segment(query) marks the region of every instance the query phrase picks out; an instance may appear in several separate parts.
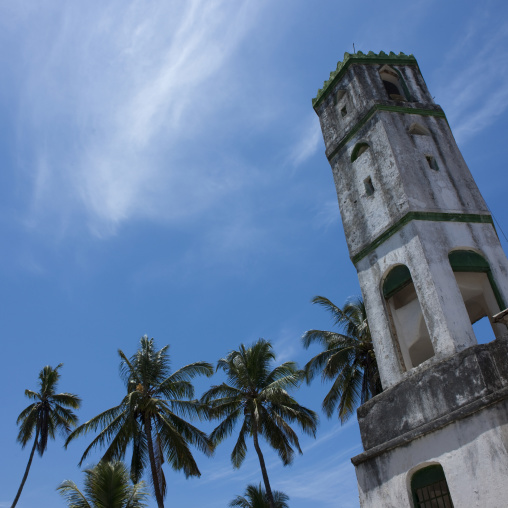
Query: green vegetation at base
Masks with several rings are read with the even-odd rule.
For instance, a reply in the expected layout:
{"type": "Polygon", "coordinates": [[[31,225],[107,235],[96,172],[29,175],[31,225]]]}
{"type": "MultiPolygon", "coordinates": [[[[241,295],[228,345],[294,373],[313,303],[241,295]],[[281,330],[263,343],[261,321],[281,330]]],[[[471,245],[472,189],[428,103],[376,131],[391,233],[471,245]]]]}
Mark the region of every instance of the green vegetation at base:
{"type": "MultiPolygon", "coordinates": [[[[270,505],[266,495],[266,491],[262,487],[260,483],[258,486],[252,485],[248,485],[243,496],[237,496],[229,503],[229,507],[248,508],[270,508],[270,505]]],[[[273,491],[274,504],[275,508],[289,508],[287,501],[289,500],[289,496],[282,492],[278,491],[273,491]]]]}
{"type": "Polygon", "coordinates": [[[150,476],[158,506],[163,508],[166,491],[166,482],[162,466],[165,460],[174,470],[183,471],[186,476],[200,476],[200,472],[188,445],[192,445],[209,457],[213,451],[212,442],[206,434],[185,420],[181,415],[200,418],[206,415],[201,404],[194,398],[194,388],[190,380],[199,375],[212,376],[213,368],[209,363],[201,362],[192,363],[171,374],[170,369],[169,346],[165,346],[157,352],[154,340],[144,336],[136,353],[129,358],[119,349],[121,361],[121,373],[128,393],[118,405],[101,413],[76,429],[67,439],[66,446],[76,437],[91,432],[100,431],[82,455],[80,464],[84,461],[92,449],[98,446],[108,446],[102,460],[107,461],[124,457],[128,446],[132,444],[132,454],[130,474],[133,482],[139,482],[143,474],[146,463],[150,465],[150,476]]]}
{"type": "Polygon", "coordinates": [[[84,470],[85,478],[82,492],[72,480],[65,480],[57,489],[61,495],[65,498],[68,508],[143,508],[147,506],[146,501],[148,495],[144,482],[131,484],[127,468],[120,460],[111,462],[101,462],[94,467],[84,470]]]}
{"type": "Polygon", "coordinates": [[[303,346],[307,348],[314,343],[318,343],[323,347],[323,351],[311,359],[304,368],[308,383],[320,372],[323,380],[333,381],[332,387],[323,400],[322,409],[329,418],[337,408],[341,424],[354,414],[357,407],[382,391],[378,368],[367,319],[364,302],[361,298],[349,298],[342,310],[325,297],[317,296],[312,299],[313,303],[323,306],[332,316],[334,323],[342,333],[322,330],[309,330],[302,337],[303,346]]]}
{"type": "Polygon", "coordinates": [[[42,457],[47,448],[48,438],[55,439],[55,432],[58,431],[69,434],[71,428],[77,424],[78,419],[71,409],[79,409],[81,401],[78,396],[68,393],[55,393],[60,376],[59,371],[63,364],[59,364],[56,368],[45,366],[39,374],[39,392],[25,389],[25,396],[36,401],[24,409],[18,417],[17,422],[20,427],[17,439],[23,449],[35,433],[34,441],[27,466],[21,483],[11,508],[16,506],[27,478],[35,451],[42,457]]]}
{"type": "Polygon", "coordinates": [[[226,357],[219,360],[217,370],[223,370],[226,374],[228,382],[214,386],[203,395],[201,402],[209,407],[210,417],[222,420],[209,437],[217,444],[233,433],[236,424],[242,422],[238,438],[231,455],[231,460],[235,468],[239,468],[245,458],[247,449],[246,438],[251,436],[258,456],[267,497],[270,508],[275,508],[275,500],[271,488],[263,455],[259,443],[259,436],[263,436],[280,457],[284,465],[290,464],[294,456],[294,447],[301,453],[298,436],[289,424],[295,423],[305,432],[315,436],[318,418],[315,412],[300,405],[288,394],[288,390],[295,389],[300,385],[302,374],[294,362],[286,362],[271,370],[271,364],[276,358],[271,343],[261,338],[249,348],[242,344],[238,350],[231,351],[226,357]]]}

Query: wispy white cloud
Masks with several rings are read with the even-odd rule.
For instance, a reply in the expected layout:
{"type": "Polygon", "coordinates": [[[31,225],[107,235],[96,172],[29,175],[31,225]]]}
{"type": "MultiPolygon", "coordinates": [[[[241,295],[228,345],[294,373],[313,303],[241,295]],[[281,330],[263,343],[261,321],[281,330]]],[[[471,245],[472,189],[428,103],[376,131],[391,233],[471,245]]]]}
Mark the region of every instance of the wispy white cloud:
{"type": "Polygon", "coordinates": [[[306,122],[302,122],[303,127],[302,127],[299,138],[295,144],[291,147],[288,159],[289,163],[296,167],[298,167],[312,156],[316,152],[322,141],[321,131],[318,118],[315,114],[311,115],[306,122]]]}
{"type": "Polygon", "coordinates": [[[312,469],[295,475],[289,475],[277,483],[279,490],[291,493],[292,498],[306,499],[310,505],[330,508],[338,506],[342,508],[358,507],[358,492],[356,486],[354,469],[349,458],[340,460],[335,457],[331,459],[317,462],[312,469]]]}
{"type": "MultiPolygon", "coordinates": [[[[358,424],[356,418],[351,418],[346,424],[342,425],[335,425],[332,430],[321,436],[315,440],[305,447],[304,452],[308,452],[312,449],[318,447],[322,445],[328,441],[333,438],[337,438],[340,434],[345,432],[352,426],[358,424]]],[[[344,452],[346,455],[350,453],[349,449],[344,452]]]]}
{"type": "Polygon", "coordinates": [[[346,426],[338,427],[305,449],[304,455],[300,460],[306,465],[287,475],[280,467],[275,479],[278,489],[290,493],[292,499],[302,499],[307,500],[309,504],[317,505],[328,508],[336,507],[340,499],[340,508],[358,507],[358,496],[354,468],[350,461],[350,457],[360,452],[360,445],[355,445],[348,448],[343,446],[337,447],[337,451],[333,453],[333,449],[327,441],[332,437],[337,438],[338,434],[347,432],[346,426]]]}
{"type": "Polygon", "coordinates": [[[226,99],[222,90],[231,72],[230,65],[237,49],[255,22],[262,3],[249,1],[239,3],[194,0],[183,3],[173,2],[147,7],[146,3],[133,0],[98,8],[83,9],[75,4],[64,7],[54,33],[47,35],[50,41],[42,51],[36,47],[45,34],[34,34],[27,44],[26,51],[30,73],[24,76],[23,106],[18,119],[19,150],[31,140],[31,146],[24,155],[24,167],[33,181],[33,190],[30,222],[37,225],[46,214],[53,213],[61,217],[78,213],[84,215],[91,229],[100,235],[109,233],[125,220],[145,218],[167,221],[180,221],[201,213],[228,194],[242,187],[247,175],[229,165],[226,157],[216,159],[213,165],[207,165],[206,151],[213,148],[213,132],[207,129],[207,120],[216,114],[226,99]]]}
{"type": "MultiPolygon", "coordinates": [[[[378,52],[382,50],[386,52],[393,51],[398,53],[399,51],[410,52],[412,46],[411,42],[414,36],[425,37],[428,33],[428,15],[435,15],[435,8],[436,0],[415,0],[397,5],[397,9],[380,9],[374,15],[366,16],[358,20],[360,24],[355,31],[355,49],[365,52],[371,51],[378,52]],[[387,31],[386,26],[390,26],[394,28],[387,31]],[[424,25],[424,34],[420,32],[424,25]]],[[[343,19],[353,19],[354,15],[352,11],[350,16],[343,19]]],[[[346,51],[353,52],[352,44],[346,51]]],[[[351,9],[355,8],[354,4],[351,4],[351,9]]]]}
{"type": "Polygon", "coordinates": [[[435,71],[438,86],[434,91],[436,95],[436,101],[443,106],[452,125],[458,143],[466,141],[495,122],[497,117],[505,112],[508,106],[508,27],[504,22],[496,26],[491,17],[484,14],[482,7],[470,22],[462,37],[448,52],[443,66],[435,71]]]}
{"type": "Polygon", "coordinates": [[[331,226],[334,226],[340,223],[340,213],[338,204],[336,199],[328,200],[323,202],[317,212],[315,216],[315,220],[318,226],[327,229],[331,226]]]}
{"type": "Polygon", "coordinates": [[[284,327],[277,333],[273,344],[277,357],[277,365],[288,361],[292,361],[302,354],[303,349],[301,345],[300,338],[301,333],[289,327],[284,327]]]}

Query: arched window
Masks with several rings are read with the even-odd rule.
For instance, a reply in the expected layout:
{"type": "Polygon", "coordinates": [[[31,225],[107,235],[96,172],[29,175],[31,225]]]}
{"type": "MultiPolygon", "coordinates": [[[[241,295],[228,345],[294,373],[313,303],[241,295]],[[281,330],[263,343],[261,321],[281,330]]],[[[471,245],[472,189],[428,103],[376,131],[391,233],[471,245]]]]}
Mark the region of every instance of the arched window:
{"type": "Polygon", "coordinates": [[[408,371],[434,356],[434,350],[420,304],[409,269],[404,265],[397,265],[389,272],[384,281],[382,289],[394,335],[397,342],[404,366],[408,371]]]}
{"type": "Polygon", "coordinates": [[[334,99],[334,104],[341,118],[346,117],[348,113],[347,95],[346,90],[341,89],[336,92],[334,99]]]}
{"type": "Polygon", "coordinates": [[[351,157],[351,162],[353,162],[370,147],[369,146],[366,142],[361,142],[356,144],[352,152],[351,157]]]}
{"type": "Polygon", "coordinates": [[[391,67],[387,65],[385,65],[380,69],[379,73],[384,85],[386,93],[391,100],[403,101],[407,101],[408,97],[406,93],[405,86],[402,82],[398,73],[391,67]]]}
{"type": "Polygon", "coordinates": [[[493,316],[505,308],[504,302],[495,282],[488,262],[479,254],[471,250],[456,250],[449,253],[449,261],[454,273],[459,288],[462,296],[472,325],[486,317],[490,323],[496,337],[502,335],[502,329],[497,328],[502,325],[494,323],[493,316]]]}
{"type": "Polygon", "coordinates": [[[408,133],[412,135],[420,135],[429,136],[430,132],[427,128],[420,124],[415,122],[416,123],[411,124],[408,130],[408,133]]]}
{"type": "Polygon", "coordinates": [[[421,469],[415,472],[411,479],[411,490],[413,498],[414,508],[453,508],[453,504],[442,466],[438,464],[436,464],[421,469]]]}

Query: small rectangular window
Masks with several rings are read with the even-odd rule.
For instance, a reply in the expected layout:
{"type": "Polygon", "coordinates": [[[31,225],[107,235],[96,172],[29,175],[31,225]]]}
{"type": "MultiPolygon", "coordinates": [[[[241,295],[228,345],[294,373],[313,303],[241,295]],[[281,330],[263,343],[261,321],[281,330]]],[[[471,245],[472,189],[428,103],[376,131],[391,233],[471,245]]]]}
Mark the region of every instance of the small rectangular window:
{"type": "Polygon", "coordinates": [[[432,170],[437,171],[439,170],[436,159],[433,156],[429,155],[425,155],[428,165],[432,170]]]}
{"type": "Polygon", "coordinates": [[[372,177],[368,177],[368,178],[364,180],[365,191],[366,191],[367,196],[372,196],[375,191],[371,178],[372,177]]]}

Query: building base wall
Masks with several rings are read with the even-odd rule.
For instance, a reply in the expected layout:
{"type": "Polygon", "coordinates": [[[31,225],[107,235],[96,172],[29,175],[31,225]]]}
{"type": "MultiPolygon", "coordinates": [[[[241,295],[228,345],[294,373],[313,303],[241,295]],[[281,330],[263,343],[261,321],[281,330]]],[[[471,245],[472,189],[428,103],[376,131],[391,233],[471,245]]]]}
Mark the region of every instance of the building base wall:
{"type": "Polygon", "coordinates": [[[414,506],[410,487],[411,477],[419,468],[438,463],[443,467],[453,503],[456,508],[505,508],[508,504],[508,403],[506,399],[496,404],[486,407],[470,416],[452,423],[438,430],[407,443],[370,458],[364,454],[363,461],[356,464],[356,470],[361,508],[405,508],[414,506]]]}

